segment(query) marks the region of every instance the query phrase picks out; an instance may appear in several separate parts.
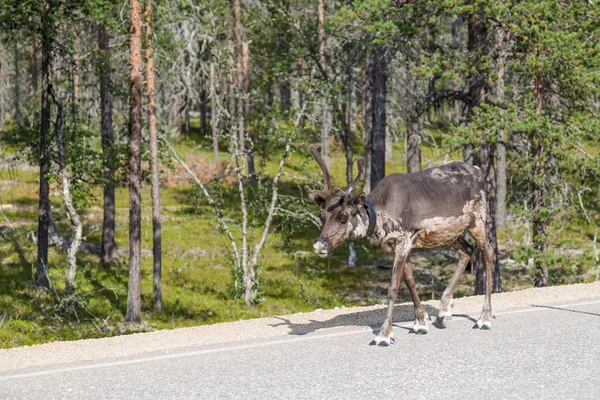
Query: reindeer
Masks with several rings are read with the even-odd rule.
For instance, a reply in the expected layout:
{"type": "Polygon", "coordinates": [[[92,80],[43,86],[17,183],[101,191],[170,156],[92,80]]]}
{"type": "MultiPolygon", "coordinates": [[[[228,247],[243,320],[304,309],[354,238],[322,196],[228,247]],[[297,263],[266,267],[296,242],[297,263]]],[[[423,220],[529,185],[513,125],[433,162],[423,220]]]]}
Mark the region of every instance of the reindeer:
{"type": "Polygon", "coordinates": [[[313,245],[314,253],[325,258],[348,238],[366,237],[381,245],[384,251],[395,253],[391,280],[388,290],[388,304],[386,318],[371,345],[388,346],[393,341],[392,314],[402,277],[405,281],[414,304],[415,322],[412,331],[418,334],[426,334],[428,330],[427,321],[429,317],[419,300],[409,259],[411,248],[429,248],[450,245],[458,251],[459,259],[458,266],[442,296],[437,322],[444,326],[452,317],[452,298],[458,282],[470,260],[474,248],[461,236],[466,229],[483,253],[487,275],[483,310],[474,328],[490,330],[492,313],[491,297],[493,249],[486,240],[486,214],[487,206],[482,173],[478,168],[461,162],[454,162],[412,174],[391,174],[384,178],[368,196],[363,193],[353,195],[353,191],[363,178],[365,162],[363,157],[357,158],[358,175],[345,191],[336,186],[331,192],[329,171],[322,158],[320,145],[310,145],[309,149],[323,172],[325,187],[321,190],[312,190],[309,186],[305,186],[309,199],[317,203],[321,209],[319,216],[323,230],[313,245]]]}

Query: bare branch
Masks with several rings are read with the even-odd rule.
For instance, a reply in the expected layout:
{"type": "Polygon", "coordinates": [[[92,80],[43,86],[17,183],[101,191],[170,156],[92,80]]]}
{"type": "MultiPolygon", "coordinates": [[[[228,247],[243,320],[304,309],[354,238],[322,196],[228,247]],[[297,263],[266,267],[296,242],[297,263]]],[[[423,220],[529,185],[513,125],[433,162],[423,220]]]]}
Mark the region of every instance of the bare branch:
{"type": "Polygon", "coordinates": [[[267,236],[274,212],[278,196],[278,183],[282,173],[283,167],[290,151],[291,145],[291,139],[299,125],[302,116],[304,112],[305,106],[299,111],[299,112],[295,122],[293,131],[286,143],[285,149],[280,159],[278,169],[272,183],[272,196],[267,217],[260,240],[255,246],[251,261],[251,267],[255,266],[257,262],[258,256],[267,236]]]}
{"type": "Polygon", "coordinates": [[[230,230],[228,225],[223,216],[222,210],[220,208],[214,200],[203,184],[191,170],[186,163],[181,160],[177,153],[170,144],[168,140],[165,139],[165,143],[171,152],[176,161],[181,165],[201,189],[206,198],[209,203],[214,209],[217,215],[219,221],[228,236],[229,237],[233,252],[235,256],[236,266],[238,269],[240,266],[240,257],[235,240],[230,230]]]}

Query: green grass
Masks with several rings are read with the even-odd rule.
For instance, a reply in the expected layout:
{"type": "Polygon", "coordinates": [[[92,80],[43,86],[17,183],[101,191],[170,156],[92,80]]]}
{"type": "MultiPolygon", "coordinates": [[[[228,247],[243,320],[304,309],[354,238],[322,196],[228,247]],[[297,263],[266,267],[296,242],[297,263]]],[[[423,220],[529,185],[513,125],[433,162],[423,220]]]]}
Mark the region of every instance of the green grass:
{"type": "MultiPolygon", "coordinates": [[[[312,242],[319,232],[314,226],[295,233],[290,243],[285,243],[282,231],[278,230],[269,239],[259,260],[260,303],[248,309],[234,294],[229,240],[220,231],[213,211],[202,198],[197,202],[191,194],[197,189],[187,184],[164,188],[161,193],[163,224],[163,312],[154,312],[152,302],[152,231],[149,186],[143,188],[142,231],[142,293],[143,317],[148,329],[167,329],[348,305],[377,303],[385,299],[389,270],[367,267],[379,264],[390,264],[389,256],[361,240],[354,243],[361,267],[347,268],[348,247],[344,246],[330,258],[323,260],[310,253],[312,242]]],[[[37,250],[27,234],[37,228],[37,188],[39,176],[33,169],[17,170],[10,173],[0,169],[1,203],[14,206],[3,211],[15,230],[11,229],[2,216],[0,243],[0,347],[5,348],[53,341],[110,336],[134,332],[122,322],[126,311],[128,268],[126,255],[112,263],[102,263],[96,254],[79,252],[76,282],[77,294],[71,298],[64,298],[65,252],[54,247],[50,251],[50,276],[56,287],[56,293],[39,291],[32,286],[37,250]]],[[[440,258],[438,253],[418,252],[414,256],[415,273],[423,299],[438,298],[453,271],[454,261],[440,258]]],[[[128,248],[128,191],[120,187],[116,194],[116,241],[121,250],[128,248]]],[[[95,191],[93,201],[84,216],[84,234],[88,242],[99,243],[102,218],[100,193],[95,191]]],[[[194,135],[172,143],[183,158],[201,156],[212,159],[209,139],[194,135]]],[[[590,247],[592,231],[579,220],[571,220],[557,235],[570,241],[570,248],[590,247]]],[[[520,264],[503,270],[504,290],[530,286],[530,271],[520,264]]],[[[573,282],[591,279],[589,263],[577,265],[561,265],[555,275],[564,276],[562,282],[573,282]]],[[[345,163],[343,153],[335,152],[332,158],[331,172],[334,184],[344,187],[345,163]]],[[[296,167],[305,163],[310,174],[320,178],[319,166],[295,153],[286,163],[286,172],[297,173],[296,167]]],[[[386,163],[387,173],[404,172],[403,143],[394,143],[394,161],[386,163]]],[[[224,212],[228,222],[240,217],[233,191],[225,191],[224,212]]],[[[69,237],[68,224],[57,197],[52,196],[53,210],[59,231],[69,237]]],[[[423,152],[424,166],[429,159],[438,164],[444,160],[444,152],[438,147],[426,145],[423,152]]],[[[500,244],[523,241],[523,230],[499,232],[500,244]]],[[[472,294],[474,277],[466,273],[456,294],[472,294]]],[[[266,174],[272,176],[277,167],[279,151],[275,151],[265,165],[266,174]]],[[[299,193],[294,184],[284,177],[282,192],[292,195],[299,193]]],[[[241,228],[231,221],[234,236],[239,237],[241,228]]],[[[256,240],[260,233],[260,225],[253,231],[252,239],[256,240]]],[[[403,287],[399,299],[408,300],[408,294],[403,287]]],[[[441,136],[434,131],[432,137],[438,142],[441,136]]],[[[222,148],[221,157],[226,159],[226,149],[222,148]]]]}

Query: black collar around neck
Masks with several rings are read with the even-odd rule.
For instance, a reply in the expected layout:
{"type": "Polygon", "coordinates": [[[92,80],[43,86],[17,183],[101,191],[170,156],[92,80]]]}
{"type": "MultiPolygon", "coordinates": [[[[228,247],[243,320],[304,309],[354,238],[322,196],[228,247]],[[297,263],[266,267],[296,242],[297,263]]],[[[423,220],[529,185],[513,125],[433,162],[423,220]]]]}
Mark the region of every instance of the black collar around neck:
{"type": "Polygon", "coordinates": [[[366,237],[371,236],[374,232],[376,225],[377,218],[375,209],[373,207],[372,203],[368,200],[366,200],[365,204],[365,208],[366,208],[369,220],[368,228],[367,230],[366,237]]]}

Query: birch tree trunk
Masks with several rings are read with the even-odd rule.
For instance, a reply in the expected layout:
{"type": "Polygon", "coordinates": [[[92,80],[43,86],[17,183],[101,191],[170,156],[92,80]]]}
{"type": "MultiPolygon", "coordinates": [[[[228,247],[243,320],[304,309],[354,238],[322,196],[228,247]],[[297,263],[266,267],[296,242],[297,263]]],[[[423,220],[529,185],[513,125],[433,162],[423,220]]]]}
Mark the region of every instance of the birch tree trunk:
{"type": "Polygon", "coordinates": [[[111,81],[110,52],[110,36],[104,25],[98,26],[98,45],[102,59],[100,70],[100,98],[101,120],[101,133],[103,157],[105,161],[104,169],[103,218],[101,245],[101,258],[104,262],[108,262],[118,257],[117,246],[115,240],[115,195],[114,172],[114,161],[113,148],[114,140],[112,114],[112,96],[110,91],[111,81]]]}
{"type": "Polygon", "coordinates": [[[153,299],[155,310],[162,311],[162,240],[160,198],[158,147],[156,120],[155,87],[155,78],[152,37],[153,33],[152,28],[152,0],[145,0],[145,31],[146,67],[146,79],[148,98],[148,117],[149,145],[151,160],[151,188],[152,210],[153,234],[153,299]]]}
{"type": "Polygon", "coordinates": [[[129,204],[130,208],[129,219],[129,276],[127,310],[125,322],[137,324],[141,322],[141,298],[140,287],[141,273],[140,269],[141,255],[141,110],[142,73],[141,52],[141,8],[138,0],[129,0],[130,8],[130,29],[129,33],[130,45],[130,74],[131,80],[129,104],[130,112],[129,130],[130,146],[129,173],[130,177],[129,190],[129,204]]]}
{"type": "Polygon", "coordinates": [[[61,101],[57,98],[56,93],[52,92],[54,102],[57,107],[56,128],[56,135],[58,154],[58,163],[62,186],[62,198],[70,224],[72,235],[72,239],[67,250],[67,268],[65,278],[65,290],[68,295],[75,293],[75,278],[77,263],[76,256],[81,244],[82,236],[82,223],[78,213],[74,205],[71,193],[71,183],[66,160],[67,155],[64,137],[64,128],[65,124],[64,111],[64,107],[61,101]]]}

